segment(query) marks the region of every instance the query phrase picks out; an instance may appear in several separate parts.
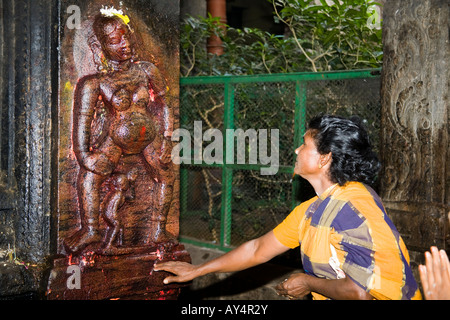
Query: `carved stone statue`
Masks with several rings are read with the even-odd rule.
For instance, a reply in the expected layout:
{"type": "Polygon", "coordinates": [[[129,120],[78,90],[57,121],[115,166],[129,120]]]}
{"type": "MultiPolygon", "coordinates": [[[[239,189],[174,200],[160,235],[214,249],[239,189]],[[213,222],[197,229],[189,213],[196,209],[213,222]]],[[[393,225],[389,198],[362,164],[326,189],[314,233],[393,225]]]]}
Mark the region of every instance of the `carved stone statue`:
{"type": "Polygon", "coordinates": [[[71,252],[78,252],[87,247],[96,250],[102,247],[110,248],[118,232],[115,217],[118,209],[126,200],[123,193],[133,179],[126,179],[128,173],[116,175],[115,171],[121,158],[139,154],[145,160],[148,170],[155,182],[153,209],[151,218],[156,224],[154,233],[149,241],[156,243],[166,242],[170,240],[165,231],[165,223],[172,194],[174,179],[170,155],[171,151],[170,137],[172,132],[170,110],[165,101],[166,85],[154,63],[136,60],[132,29],[118,16],[109,17],[99,14],[93,22],[94,35],[89,41],[99,70],[97,74],[85,76],[78,81],[74,95],[73,128],[73,150],[80,167],[78,178],[78,199],[81,218],[81,229],[65,240],[66,249],[71,252]],[[102,237],[99,228],[99,221],[102,217],[113,230],[109,237],[102,237]],[[109,184],[111,189],[103,203],[100,197],[102,185],[112,178],[113,183],[109,184]]]}
{"type": "Polygon", "coordinates": [[[137,171],[132,168],[127,175],[121,174],[112,175],[109,182],[109,192],[100,205],[100,214],[107,224],[105,235],[103,242],[106,250],[112,249],[114,240],[117,246],[122,246],[123,228],[118,215],[119,207],[120,209],[126,200],[131,201],[135,199],[134,183],[137,176],[137,171]],[[128,190],[130,194],[127,196],[128,190]]]}
{"type": "MultiPolygon", "coordinates": [[[[47,299],[177,299],[183,284],[163,284],[167,272],[153,272],[154,265],[161,260],[191,261],[183,245],[177,242],[179,230],[179,167],[171,161],[171,135],[177,124],[179,87],[178,36],[179,4],[177,0],[167,0],[162,7],[158,0],[109,0],[106,9],[104,0],[78,0],[82,22],[77,29],[65,28],[61,36],[58,113],[58,153],[54,219],[56,234],[54,259],[47,286],[47,299]]],[[[73,3],[67,1],[62,3],[62,12],[73,3]]]]}

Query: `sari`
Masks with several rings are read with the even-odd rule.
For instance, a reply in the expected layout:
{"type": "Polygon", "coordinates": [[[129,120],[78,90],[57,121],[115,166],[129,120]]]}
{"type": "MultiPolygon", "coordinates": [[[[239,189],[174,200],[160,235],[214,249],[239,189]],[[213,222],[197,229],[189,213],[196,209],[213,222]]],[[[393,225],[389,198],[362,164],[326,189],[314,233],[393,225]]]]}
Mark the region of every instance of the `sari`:
{"type": "MultiPolygon", "coordinates": [[[[284,245],[290,248],[300,247],[302,263],[305,273],[314,276],[327,279],[339,279],[347,276],[376,299],[421,299],[421,295],[411,269],[409,255],[402,238],[384,209],[380,198],[373,189],[359,182],[348,182],[344,186],[334,185],[320,195],[313,198],[297,206],[273,231],[277,239],[284,245]]],[[[325,299],[327,298],[313,291],[313,299],[325,299]]]]}

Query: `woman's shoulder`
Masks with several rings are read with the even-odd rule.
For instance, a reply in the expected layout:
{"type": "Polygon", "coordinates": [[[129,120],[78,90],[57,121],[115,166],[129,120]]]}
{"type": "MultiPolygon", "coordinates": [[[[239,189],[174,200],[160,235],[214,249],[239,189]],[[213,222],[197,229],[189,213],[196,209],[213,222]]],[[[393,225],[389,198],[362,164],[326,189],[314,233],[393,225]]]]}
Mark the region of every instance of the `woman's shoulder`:
{"type": "Polygon", "coordinates": [[[339,186],[333,194],[333,198],[341,200],[345,200],[350,201],[355,199],[370,198],[379,198],[378,194],[369,186],[360,182],[351,181],[342,186],[339,186]]]}
{"type": "Polygon", "coordinates": [[[314,196],[314,197],[310,199],[299,204],[299,205],[295,207],[294,211],[296,210],[303,211],[307,210],[311,205],[312,204],[318,200],[319,198],[318,196],[314,196]]]}
{"type": "Polygon", "coordinates": [[[298,205],[292,210],[290,214],[294,216],[301,217],[308,217],[304,215],[312,210],[308,210],[310,209],[312,205],[314,205],[319,198],[320,197],[316,196],[304,202],[303,202],[298,205]]]}
{"type": "Polygon", "coordinates": [[[350,182],[340,188],[340,190],[333,197],[340,200],[345,201],[350,207],[366,217],[368,219],[376,218],[377,219],[383,218],[385,214],[384,206],[381,199],[377,193],[369,186],[359,182],[350,182]]]}

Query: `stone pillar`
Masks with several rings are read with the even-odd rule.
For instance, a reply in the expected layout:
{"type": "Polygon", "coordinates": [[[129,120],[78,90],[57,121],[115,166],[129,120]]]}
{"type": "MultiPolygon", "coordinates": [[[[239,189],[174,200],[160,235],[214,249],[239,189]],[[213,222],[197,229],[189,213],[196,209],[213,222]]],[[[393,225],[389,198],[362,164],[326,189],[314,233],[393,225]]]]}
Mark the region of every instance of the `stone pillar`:
{"type": "Polygon", "coordinates": [[[50,224],[53,207],[51,199],[52,189],[52,155],[55,151],[52,138],[53,104],[55,96],[54,81],[57,77],[55,65],[57,54],[56,24],[58,11],[57,1],[0,0],[0,168],[0,262],[0,296],[36,297],[41,290],[40,285],[47,265],[46,260],[51,252],[51,231],[50,224]]]}
{"type": "Polygon", "coordinates": [[[381,176],[381,194],[387,210],[410,250],[422,252],[435,244],[440,248],[448,249],[450,244],[449,222],[447,216],[450,210],[449,201],[450,190],[449,141],[449,81],[450,77],[449,28],[449,8],[447,0],[392,0],[385,3],[383,22],[383,33],[384,55],[382,78],[382,144],[381,156],[383,164],[381,176]]]}

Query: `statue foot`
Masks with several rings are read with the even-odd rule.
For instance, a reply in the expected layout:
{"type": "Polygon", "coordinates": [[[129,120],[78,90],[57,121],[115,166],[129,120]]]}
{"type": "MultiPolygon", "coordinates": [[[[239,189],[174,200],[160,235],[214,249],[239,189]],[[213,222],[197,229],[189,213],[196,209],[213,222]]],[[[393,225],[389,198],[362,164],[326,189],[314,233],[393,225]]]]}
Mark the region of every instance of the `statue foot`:
{"type": "Polygon", "coordinates": [[[72,253],[77,253],[79,252],[88,246],[94,244],[99,243],[102,241],[101,237],[96,229],[90,228],[82,228],[72,235],[65,240],[64,244],[67,250],[72,253]]]}

